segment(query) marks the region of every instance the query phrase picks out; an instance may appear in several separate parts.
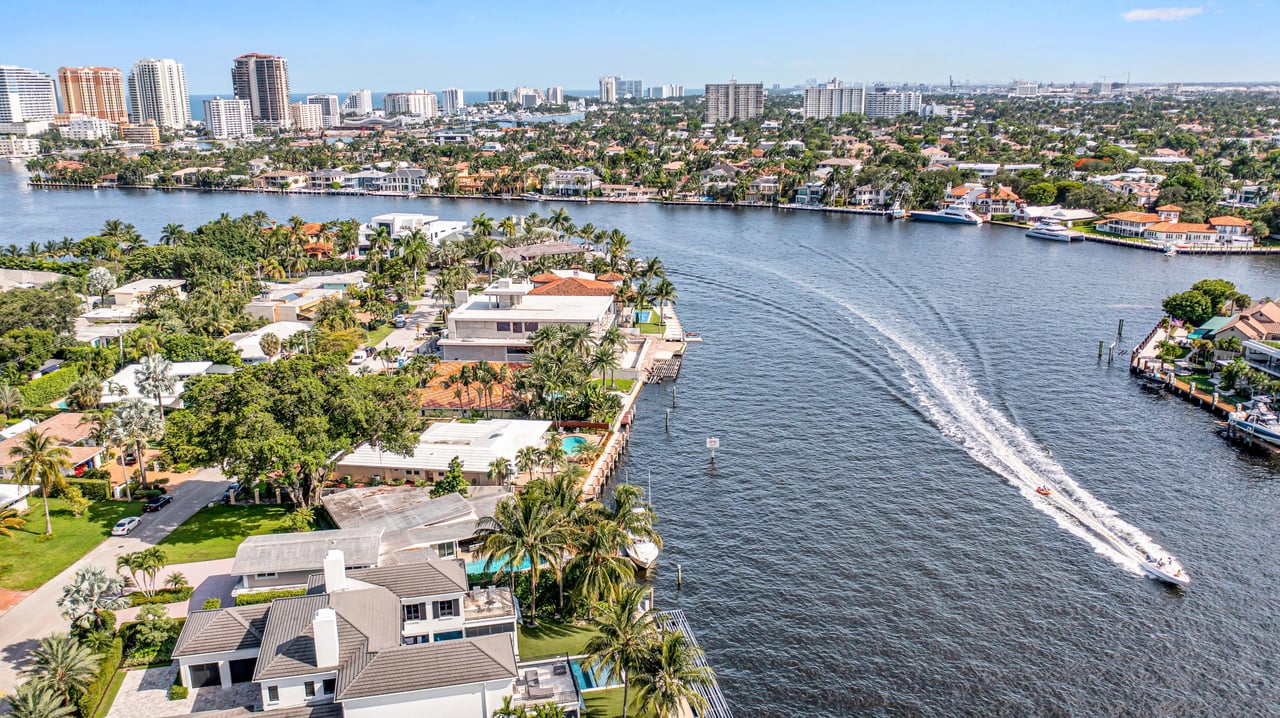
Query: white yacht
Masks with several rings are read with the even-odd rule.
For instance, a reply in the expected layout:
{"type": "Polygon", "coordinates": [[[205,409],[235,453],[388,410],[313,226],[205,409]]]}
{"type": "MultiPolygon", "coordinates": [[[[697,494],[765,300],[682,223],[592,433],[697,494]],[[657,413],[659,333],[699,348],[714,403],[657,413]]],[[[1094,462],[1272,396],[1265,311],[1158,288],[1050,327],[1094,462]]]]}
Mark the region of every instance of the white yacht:
{"type": "Polygon", "coordinates": [[[1241,434],[1247,435],[1274,447],[1280,448],[1280,418],[1274,413],[1266,400],[1260,398],[1240,405],[1239,410],[1228,416],[1228,425],[1230,429],[1241,434]]]}
{"type": "Polygon", "coordinates": [[[656,544],[650,541],[631,536],[632,541],[631,545],[624,549],[626,556],[641,570],[649,570],[656,564],[659,554],[659,550],[656,544]]]}
{"type": "Polygon", "coordinates": [[[972,210],[971,206],[965,202],[957,202],[939,211],[932,211],[914,210],[909,213],[910,219],[917,221],[979,225],[983,223],[983,218],[972,210]]]}
{"type": "Polygon", "coordinates": [[[1081,238],[1079,234],[1071,231],[1056,220],[1048,219],[1042,219],[1024,234],[1030,238],[1067,242],[1081,238]]]}

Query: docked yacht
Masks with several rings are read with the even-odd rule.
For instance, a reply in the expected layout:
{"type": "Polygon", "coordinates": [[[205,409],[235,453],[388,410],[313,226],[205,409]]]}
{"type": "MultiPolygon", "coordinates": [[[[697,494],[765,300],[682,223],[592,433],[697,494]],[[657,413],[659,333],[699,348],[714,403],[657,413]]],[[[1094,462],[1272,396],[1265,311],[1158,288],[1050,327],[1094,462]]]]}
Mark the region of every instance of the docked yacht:
{"type": "Polygon", "coordinates": [[[1025,233],[1026,237],[1031,238],[1067,242],[1080,238],[1079,234],[1071,231],[1056,220],[1043,219],[1025,233]]]}
{"type": "Polygon", "coordinates": [[[930,211],[916,210],[909,213],[910,219],[917,221],[979,225],[983,223],[982,217],[972,210],[970,204],[963,202],[957,202],[939,211],[930,211]]]}
{"type": "Polygon", "coordinates": [[[1230,430],[1252,437],[1276,448],[1280,448],[1280,418],[1272,411],[1267,401],[1260,399],[1254,400],[1241,405],[1239,410],[1231,414],[1228,418],[1228,426],[1230,430]]]}
{"type": "Polygon", "coordinates": [[[900,202],[896,202],[886,211],[885,216],[889,221],[906,218],[906,211],[901,206],[900,202]]]}
{"type": "Polygon", "coordinates": [[[1147,555],[1141,565],[1143,571],[1153,578],[1184,587],[1189,587],[1191,582],[1190,578],[1176,559],[1170,556],[1159,557],[1147,555]]]}
{"type": "Polygon", "coordinates": [[[641,570],[649,570],[656,564],[660,550],[654,542],[631,536],[631,544],[624,549],[625,555],[641,570]]]}

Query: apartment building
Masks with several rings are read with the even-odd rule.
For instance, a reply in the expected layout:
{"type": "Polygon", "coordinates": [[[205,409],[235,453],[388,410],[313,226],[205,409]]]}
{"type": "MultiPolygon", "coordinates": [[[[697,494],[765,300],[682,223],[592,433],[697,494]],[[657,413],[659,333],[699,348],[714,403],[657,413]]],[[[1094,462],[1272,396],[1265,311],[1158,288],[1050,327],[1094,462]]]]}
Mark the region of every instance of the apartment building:
{"type": "Polygon", "coordinates": [[[861,87],[846,86],[837,78],[833,78],[831,81],[819,87],[808,88],[804,90],[803,116],[808,119],[821,119],[839,116],[845,114],[862,114],[865,109],[865,88],[861,87]]]}
{"type": "Polygon", "coordinates": [[[253,120],[281,129],[288,129],[292,124],[290,109],[290,89],[287,62],[283,57],[258,53],[249,53],[236,58],[231,72],[234,97],[250,101],[253,120]]]}
{"type": "Polygon", "coordinates": [[[444,114],[455,114],[461,111],[465,105],[464,94],[464,90],[457,88],[448,88],[441,91],[441,109],[444,114]]]}
{"type": "Polygon", "coordinates": [[[223,99],[217,96],[213,99],[203,101],[206,128],[209,135],[217,139],[236,139],[253,136],[254,132],[250,106],[250,101],[243,99],[223,99]]]}
{"type": "Polygon", "coordinates": [[[317,131],[325,127],[324,122],[323,106],[300,101],[290,104],[290,118],[292,126],[296,130],[304,132],[317,131]]]}
{"type": "Polygon", "coordinates": [[[46,74],[33,70],[14,66],[0,65],[0,134],[35,135],[47,130],[58,109],[53,79],[46,74]]]}
{"type": "Polygon", "coordinates": [[[617,101],[618,95],[616,76],[606,76],[599,79],[599,92],[600,102],[604,104],[612,104],[617,101]]]}
{"type": "Polygon", "coordinates": [[[191,122],[190,105],[183,66],[172,59],[142,59],[135,63],[128,78],[129,108],[129,121],[135,125],[144,125],[150,121],[158,127],[174,130],[184,129],[191,122]]]}
{"type": "Polygon", "coordinates": [[[316,105],[321,108],[321,124],[322,128],[328,128],[341,123],[341,112],[339,100],[337,96],[332,94],[307,95],[306,104],[316,105]]]}
{"type": "Polygon", "coordinates": [[[342,111],[345,114],[352,114],[358,116],[364,116],[369,114],[373,111],[372,100],[372,92],[368,89],[360,89],[349,94],[343,104],[342,111]]]}
{"type": "Polygon", "coordinates": [[[740,83],[733,80],[727,83],[705,85],[705,123],[715,123],[757,117],[763,113],[764,91],[762,83],[740,83]]]}
{"type": "Polygon", "coordinates": [[[922,106],[922,93],[915,91],[901,91],[878,86],[870,92],[865,93],[864,112],[869,117],[894,117],[905,114],[919,114],[922,106]]]}
{"type": "Polygon", "coordinates": [[[385,113],[389,116],[398,115],[410,115],[424,117],[435,117],[439,115],[439,104],[436,95],[425,90],[418,89],[411,92],[386,94],[383,101],[385,113]]]}
{"type": "Polygon", "coordinates": [[[69,114],[81,114],[116,123],[128,121],[128,105],[126,99],[123,73],[118,68],[106,67],[64,67],[58,69],[58,80],[61,87],[63,112],[69,114]]]}

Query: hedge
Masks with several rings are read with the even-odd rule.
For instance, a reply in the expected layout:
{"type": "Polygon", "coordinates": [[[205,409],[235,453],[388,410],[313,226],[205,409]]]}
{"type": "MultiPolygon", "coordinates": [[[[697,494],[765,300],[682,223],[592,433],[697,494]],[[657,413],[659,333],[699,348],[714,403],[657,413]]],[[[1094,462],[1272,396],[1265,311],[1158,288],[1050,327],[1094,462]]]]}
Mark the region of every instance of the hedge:
{"type": "Polygon", "coordinates": [[[236,596],[235,606],[243,606],[268,603],[278,598],[285,598],[305,595],[306,589],[283,589],[279,590],[247,593],[243,593],[236,596]]]}
{"type": "MultiPolygon", "coordinates": [[[[104,501],[110,499],[110,485],[108,481],[89,479],[73,478],[68,477],[64,480],[67,487],[73,486],[79,488],[84,498],[93,501],[104,501]]],[[[50,498],[60,498],[64,493],[61,487],[51,487],[50,498]]]]}
{"type": "Polygon", "coordinates": [[[57,370],[19,387],[25,404],[35,407],[45,407],[66,396],[72,383],[78,378],[78,370],[73,366],[69,366],[57,370]]]}
{"type": "Polygon", "coordinates": [[[138,606],[150,604],[165,604],[181,602],[189,600],[194,590],[191,586],[179,590],[165,589],[159,590],[149,597],[141,593],[136,593],[130,594],[131,606],[138,606]]]}
{"type": "Polygon", "coordinates": [[[106,694],[123,658],[123,639],[118,635],[112,642],[107,652],[103,655],[96,675],[85,691],[77,700],[78,715],[82,718],[91,718],[106,694]]]}
{"type": "Polygon", "coordinates": [[[206,599],[202,606],[202,610],[217,610],[221,608],[221,603],[220,598],[216,597],[206,599]]]}
{"type": "Polygon", "coordinates": [[[27,270],[32,271],[46,271],[81,277],[86,276],[91,266],[89,262],[61,262],[26,256],[20,257],[0,257],[0,268],[5,269],[27,270]]]}
{"type": "Polygon", "coordinates": [[[169,701],[175,701],[187,699],[189,691],[188,688],[179,684],[176,684],[170,687],[168,697],[169,701]]]}

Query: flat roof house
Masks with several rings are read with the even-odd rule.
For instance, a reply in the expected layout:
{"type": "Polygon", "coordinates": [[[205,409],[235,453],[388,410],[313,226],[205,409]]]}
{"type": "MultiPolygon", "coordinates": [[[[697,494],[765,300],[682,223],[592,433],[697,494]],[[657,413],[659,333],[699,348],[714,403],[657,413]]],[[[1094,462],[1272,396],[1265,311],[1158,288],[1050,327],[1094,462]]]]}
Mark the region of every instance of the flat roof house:
{"type": "Polygon", "coordinates": [[[521,361],[526,359],[529,348],[529,335],[546,325],[588,326],[596,338],[616,322],[613,296],[597,296],[533,294],[533,284],[518,283],[502,278],[474,297],[461,290],[454,299],[458,307],[449,314],[447,334],[438,341],[446,361],[521,361]]]}
{"type": "Polygon", "coordinates": [[[462,422],[439,422],[431,425],[421,435],[411,455],[395,454],[364,443],[338,461],[334,470],[337,475],[349,475],[358,482],[374,483],[395,480],[418,481],[434,481],[444,476],[452,459],[457,456],[462,462],[464,476],[472,485],[495,485],[488,477],[490,462],[503,457],[514,464],[517,451],[527,446],[543,447],[551,421],[507,419],[487,419],[472,423],[462,422]]]}
{"type": "MultiPolygon", "coordinates": [[[[131,399],[140,399],[149,403],[156,403],[156,397],[143,395],[137,385],[137,374],[140,364],[125,365],[117,374],[102,383],[101,404],[112,404],[131,399]]],[[[178,380],[172,393],[161,395],[160,400],[164,407],[173,408],[181,406],[180,397],[185,388],[185,380],[208,373],[215,366],[212,362],[200,361],[198,362],[172,362],[170,374],[178,380]]]]}
{"type": "Polygon", "coordinates": [[[186,281],[179,279],[141,279],[117,287],[109,292],[115,306],[135,307],[156,291],[162,289],[172,289],[180,299],[185,296],[182,291],[186,281]]]}

